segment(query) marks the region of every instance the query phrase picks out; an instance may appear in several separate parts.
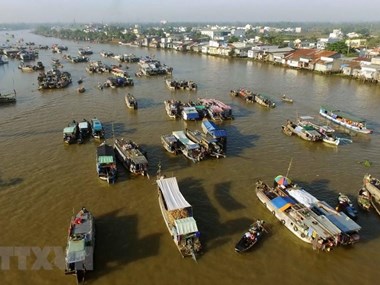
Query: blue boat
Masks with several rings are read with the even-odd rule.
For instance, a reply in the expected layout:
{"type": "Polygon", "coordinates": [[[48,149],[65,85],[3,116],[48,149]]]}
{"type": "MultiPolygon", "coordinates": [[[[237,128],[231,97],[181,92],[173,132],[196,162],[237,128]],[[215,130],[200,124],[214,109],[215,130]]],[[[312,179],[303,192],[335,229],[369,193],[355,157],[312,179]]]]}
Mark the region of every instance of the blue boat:
{"type": "Polygon", "coordinates": [[[93,118],[92,120],[91,118],[91,123],[92,135],[95,139],[99,139],[104,138],[105,134],[104,128],[102,124],[99,119],[95,118],[93,118]]]}
{"type": "Polygon", "coordinates": [[[226,130],[222,129],[221,129],[213,122],[206,119],[202,120],[202,126],[201,124],[202,129],[205,134],[208,134],[214,138],[222,145],[223,145],[223,149],[225,152],[226,148],[227,138],[227,134],[226,130]]]}

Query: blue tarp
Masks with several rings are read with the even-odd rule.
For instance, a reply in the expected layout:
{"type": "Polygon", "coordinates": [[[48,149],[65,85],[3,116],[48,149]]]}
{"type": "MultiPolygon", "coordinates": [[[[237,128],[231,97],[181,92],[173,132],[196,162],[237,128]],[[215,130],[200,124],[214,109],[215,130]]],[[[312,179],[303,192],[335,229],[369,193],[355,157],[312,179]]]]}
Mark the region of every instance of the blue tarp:
{"type": "Polygon", "coordinates": [[[272,200],[271,201],[276,208],[282,211],[289,207],[290,206],[296,203],[294,201],[291,197],[286,196],[284,197],[278,196],[280,197],[277,197],[272,200]]]}

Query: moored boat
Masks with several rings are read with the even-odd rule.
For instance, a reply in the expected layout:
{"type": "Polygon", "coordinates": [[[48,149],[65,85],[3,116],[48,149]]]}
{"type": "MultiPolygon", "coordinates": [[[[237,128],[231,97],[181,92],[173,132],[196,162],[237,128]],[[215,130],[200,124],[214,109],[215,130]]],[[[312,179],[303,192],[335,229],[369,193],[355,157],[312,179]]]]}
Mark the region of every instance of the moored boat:
{"type": "Polygon", "coordinates": [[[161,142],[163,146],[169,153],[176,154],[176,155],[181,152],[179,143],[177,138],[172,134],[161,135],[161,142]]]}
{"type": "Polygon", "coordinates": [[[139,145],[132,141],[122,138],[120,139],[115,139],[114,144],[114,149],[117,157],[122,163],[125,168],[130,172],[134,174],[140,174],[144,176],[148,176],[148,161],[145,154],[142,151],[139,145]]]}
{"type": "Polygon", "coordinates": [[[104,128],[100,120],[96,118],[92,118],[94,119],[91,119],[91,123],[92,135],[95,139],[99,139],[104,138],[105,134],[104,128]]]}
{"type": "Polygon", "coordinates": [[[204,157],[204,153],[201,148],[199,144],[194,142],[187,137],[184,131],[173,131],[172,133],[177,139],[180,147],[179,147],[184,156],[194,162],[198,162],[202,160],[204,157]]]}
{"type": "Polygon", "coordinates": [[[339,229],[329,221],[320,217],[304,205],[298,202],[290,196],[283,193],[279,187],[271,187],[260,180],[256,184],[256,194],[259,199],[266,207],[287,229],[304,242],[312,244],[314,249],[318,249],[324,251],[329,251],[338,245],[338,237],[340,233],[339,229]]]}
{"type": "Polygon", "coordinates": [[[314,142],[318,141],[322,141],[323,138],[322,134],[317,131],[313,126],[309,125],[303,125],[299,123],[296,124],[289,120],[287,120],[286,124],[282,126],[282,128],[283,132],[287,135],[295,134],[301,138],[307,141],[311,141],[314,142]]]}
{"type": "Polygon", "coordinates": [[[79,132],[78,143],[82,143],[90,137],[92,133],[91,126],[90,122],[85,119],[84,119],[78,124],[79,132]]]}
{"type": "Polygon", "coordinates": [[[183,104],[179,101],[175,100],[165,100],[164,103],[166,112],[169,117],[173,119],[181,117],[182,105],[183,104]]]}
{"type": "Polygon", "coordinates": [[[252,248],[261,238],[264,232],[268,232],[267,231],[264,227],[264,225],[265,221],[261,220],[257,220],[252,224],[251,224],[248,230],[243,235],[235,246],[235,251],[240,253],[241,252],[245,252],[252,248]]]}
{"type": "Polygon", "coordinates": [[[202,133],[198,130],[194,130],[186,129],[186,134],[188,138],[203,147],[205,156],[212,156],[218,158],[222,157],[226,157],[224,149],[224,146],[215,138],[214,138],[207,134],[202,133]]]}
{"type": "Polygon", "coordinates": [[[77,284],[84,284],[86,272],[88,271],[92,271],[94,267],[94,258],[95,236],[95,220],[91,212],[90,213],[84,206],[77,214],[72,217],[69,225],[67,243],[65,254],[65,275],[74,275],[77,280],[77,284]]]}
{"type": "MultiPolygon", "coordinates": [[[[360,226],[343,212],[339,212],[337,211],[327,203],[319,200],[304,189],[297,185],[292,183],[283,184],[276,182],[278,184],[277,188],[283,189],[281,193],[285,193],[291,197],[299,203],[303,205],[309,209],[313,212],[320,218],[330,222],[339,231],[336,236],[336,240],[338,245],[351,245],[359,241],[360,239],[359,231],[362,230],[360,226]]],[[[287,177],[279,175],[275,181],[282,178],[290,181],[287,177]]]]}
{"type": "Polygon", "coordinates": [[[79,131],[78,124],[74,119],[72,122],[68,124],[68,126],[63,129],[63,139],[65,143],[70,144],[76,143],[79,136],[79,131]]]}
{"type": "Polygon", "coordinates": [[[368,211],[372,208],[371,199],[372,199],[371,195],[367,189],[364,186],[359,190],[357,198],[357,202],[359,206],[362,210],[368,211]]]}
{"type": "Polygon", "coordinates": [[[5,93],[0,93],[0,104],[15,103],[16,101],[16,91],[14,90],[12,91],[8,91],[5,93]]]}
{"type": "Polygon", "coordinates": [[[96,156],[96,167],[99,178],[106,181],[110,184],[115,182],[117,177],[117,167],[115,153],[113,147],[104,142],[97,147],[96,156]]]}
{"type": "Polygon", "coordinates": [[[231,90],[230,93],[231,96],[238,97],[244,100],[249,103],[254,103],[255,101],[255,94],[250,90],[243,88],[242,88],[235,90],[231,90]]]}
{"type": "Polygon", "coordinates": [[[321,106],[320,111],[319,110],[320,115],[329,120],[350,130],[360,133],[366,134],[370,134],[374,131],[367,129],[365,120],[348,114],[338,109],[330,108],[332,107],[321,106]]]}
{"type": "Polygon", "coordinates": [[[370,174],[365,174],[363,180],[363,190],[367,190],[369,194],[371,205],[380,216],[380,179],[374,177],[370,174]]]}
{"type": "Polygon", "coordinates": [[[191,205],[185,199],[180,191],[176,178],[174,177],[166,178],[162,177],[156,181],[158,186],[158,199],[161,212],[168,230],[176,246],[183,257],[191,257],[196,261],[196,257],[201,251],[200,233],[198,229],[196,221],[193,216],[193,210],[191,205]]]}

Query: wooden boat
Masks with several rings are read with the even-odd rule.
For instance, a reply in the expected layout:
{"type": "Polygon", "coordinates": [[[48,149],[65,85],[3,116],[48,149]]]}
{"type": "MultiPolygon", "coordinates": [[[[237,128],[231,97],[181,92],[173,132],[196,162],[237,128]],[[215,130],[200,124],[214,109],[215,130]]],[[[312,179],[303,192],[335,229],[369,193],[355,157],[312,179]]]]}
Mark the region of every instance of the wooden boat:
{"type": "Polygon", "coordinates": [[[315,214],[312,210],[297,201],[285,193],[278,187],[271,187],[260,180],[256,182],[256,194],[259,199],[274,216],[290,231],[301,240],[304,242],[312,244],[314,249],[325,251],[329,251],[338,245],[338,237],[341,232],[335,225],[328,220],[315,214]]]}
{"type": "Polygon", "coordinates": [[[204,157],[204,153],[201,148],[199,144],[192,141],[187,137],[184,131],[173,131],[172,133],[174,137],[176,137],[178,141],[179,145],[179,147],[184,156],[194,162],[198,162],[202,160],[204,157]]]}
{"type": "Polygon", "coordinates": [[[366,121],[364,119],[358,118],[336,109],[330,107],[322,106],[319,111],[320,115],[329,120],[350,130],[360,133],[366,134],[370,134],[374,131],[367,129],[366,125],[366,121]]]}
{"type": "Polygon", "coordinates": [[[84,143],[84,141],[91,137],[92,131],[90,122],[85,119],[82,120],[84,121],[79,122],[78,126],[79,130],[78,143],[84,143]]]}
{"type": "Polygon", "coordinates": [[[254,103],[255,101],[255,94],[250,90],[243,88],[242,88],[235,90],[231,90],[230,93],[231,96],[238,97],[244,100],[248,103],[254,103]]]}
{"type": "Polygon", "coordinates": [[[166,100],[164,101],[165,109],[167,114],[170,118],[175,119],[181,117],[182,105],[183,104],[179,101],[175,100],[166,100]]]}
{"type": "Polygon", "coordinates": [[[78,93],[84,93],[86,91],[85,87],[81,86],[82,87],[77,88],[78,93]]]}
{"type": "Polygon", "coordinates": [[[16,91],[14,90],[12,91],[8,91],[5,93],[0,93],[0,104],[16,103],[16,91]]]}
{"type": "Polygon", "coordinates": [[[363,180],[363,188],[369,192],[371,205],[380,216],[380,181],[378,178],[374,178],[371,174],[365,174],[363,180]]]}
{"type": "Polygon", "coordinates": [[[114,144],[114,149],[117,157],[122,163],[125,168],[130,172],[134,174],[140,174],[144,176],[148,176],[148,161],[145,154],[142,151],[139,145],[132,141],[122,138],[120,139],[115,139],[114,144]]]}
{"type": "Polygon", "coordinates": [[[265,107],[271,108],[275,108],[276,105],[274,101],[267,96],[262,94],[255,94],[255,101],[259,104],[265,107]]]}
{"type": "Polygon", "coordinates": [[[179,81],[172,79],[166,79],[165,82],[167,86],[170,90],[186,90],[193,91],[197,90],[197,84],[194,82],[190,80],[179,80],[179,81]]]}
{"type": "Polygon", "coordinates": [[[18,67],[21,71],[26,72],[33,72],[34,70],[32,65],[28,64],[20,64],[18,67]]]}
{"type": "Polygon", "coordinates": [[[372,207],[371,201],[372,199],[371,195],[367,189],[363,186],[359,191],[358,193],[357,202],[359,206],[362,210],[369,211],[372,207]]]}
{"type": "Polygon", "coordinates": [[[296,124],[289,120],[287,120],[286,124],[282,126],[282,128],[283,132],[287,135],[295,134],[299,137],[307,141],[311,141],[314,142],[318,141],[322,141],[323,137],[322,134],[317,131],[313,126],[307,125],[303,125],[299,123],[296,124]]]}
{"type": "Polygon", "coordinates": [[[356,209],[351,201],[347,195],[340,193],[339,194],[338,199],[338,203],[335,209],[339,212],[343,212],[349,217],[354,220],[357,219],[357,215],[358,213],[356,209]]]}
{"type": "Polygon", "coordinates": [[[91,123],[92,135],[95,139],[100,139],[104,138],[105,134],[104,128],[100,120],[96,118],[92,118],[94,119],[91,119],[91,123]]]}
{"type": "Polygon", "coordinates": [[[284,94],[283,94],[281,98],[282,101],[288,103],[293,103],[293,99],[288,97],[284,94]]]}
{"type": "Polygon", "coordinates": [[[125,96],[125,100],[127,107],[131,109],[136,109],[134,110],[138,109],[138,105],[137,101],[133,95],[129,93],[126,95],[125,96]]]}
{"type": "Polygon", "coordinates": [[[163,146],[168,152],[176,155],[181,152],[179,143],[177,138],[172,134],[161,135],[161,142],[163,146]]]}
{"type": "Polygon", "coordinates": [[[97,147],[96,158],[96,167],[99,178],[106,181],[110,184],[115,182],[117,177],[117,167],[115,153],[113,147],[104,142],[97,147]]]}
{"type": "Polygon", "coordinates": [[[74,119],[72,122],[68,124],[68,126],[63,129],[63,139],[65,143],[70,144],[76,143],[79,136],[79,131],[78,124],[74,119]]]}
{"type": "Polygon", "coordinates": [[[334,129],[326,125],[323,125],[314,121],[314,117],[310,116],[300,116],[298,119],[298,124],[304,127],[312,127],[322,135],[322,141],[329,144],[334,145],[336,146],[340,144],[340,138],[339,138],[334,135],[335,131],[334,129]]]}
{"type": "Polygon", "coordinates": [[[199,103],[205,106],[207,110],[209,118],[213,120],[223,120],[232,119],[234,118],[232,114],[232,108],[228,105],[218,100],[214,99],[207,99],[202,98],[198,99],[199,103]]]}
{"type": "Polygon", "coordinates": [[[206,156],[212,156],[218,158],[222,157],[226,157],[223,146],[218,140],[212,137],[207,134],[202,133],[198,130],[194,130],[186,129],[185,131],[188,138],[196,143],[197,143],[203,148],[205,153],[203,154],[206,156]]]}
{"type": "Polygon", "coordinates": [[[267,232],[264,226],[265,221],[261,220],[256,220],[243,235],[235,246],[235,251],[241,253],[241,252],[245,252],[252,248],[258,241],[262,236],[264,232],[267,232]]]}
{"type": "Polygon", "coordinates": [[[193,216],[193,211],[192,207],[185,199],[180,191],[176,178],[174,177],[166,178],[162,177],[156,181],[158,186],[158,199],[161,212],[168,230],[172,238],[180,253],[184,257],[192,257],[195,261],[197,256],[201,251],[201,243],[199,239],[200,235],[196,221],[193,216]]]}
{"type": "Polygon", "coordinates": [[[77,280],[77,284],[84,284],[86,272],[88,271],[92,271],[94,267],[94,258],[95,236],[95,220],[92,214],[87,209],[83,207],[77,214],[72,217],[69,225],[67,243],[65,254],[65,275],[74,275],[77,280]]]}

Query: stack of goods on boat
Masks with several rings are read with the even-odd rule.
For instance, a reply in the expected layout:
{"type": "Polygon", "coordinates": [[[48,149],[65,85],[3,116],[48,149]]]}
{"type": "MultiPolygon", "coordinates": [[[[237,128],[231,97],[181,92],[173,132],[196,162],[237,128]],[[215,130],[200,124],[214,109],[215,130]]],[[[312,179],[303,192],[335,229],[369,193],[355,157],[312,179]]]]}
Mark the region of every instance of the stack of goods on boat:
{"type": "Polygon", "coordinates": [[[197,224],[193,216],[193,211],[192,207],[185,199],[180,191],[177,181],[175,177],[168,178],[160,177],[156,182],[158,186],[158,197],[160,209],[164,219],[165,223],[170,234],[181,255],[184,257],[192,257],[195,261],[197,256],[201,252],[200,233],[198,229],[197,224]]]}

